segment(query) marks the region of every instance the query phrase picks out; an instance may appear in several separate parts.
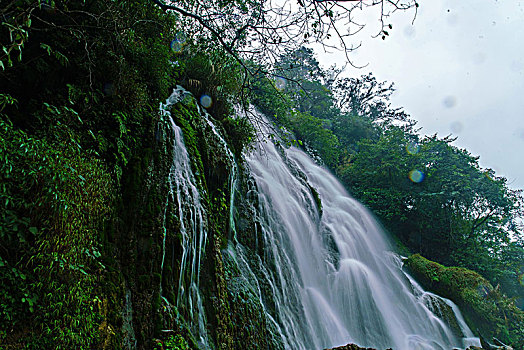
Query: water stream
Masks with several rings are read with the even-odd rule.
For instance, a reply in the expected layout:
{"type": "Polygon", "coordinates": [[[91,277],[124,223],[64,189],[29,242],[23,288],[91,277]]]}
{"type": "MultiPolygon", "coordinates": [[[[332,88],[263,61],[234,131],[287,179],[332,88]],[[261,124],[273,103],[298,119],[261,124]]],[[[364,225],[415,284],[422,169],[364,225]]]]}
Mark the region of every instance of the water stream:
{"type": "MultiPolygon", "coordinates": [[[[186,309],[195,333],[198,337],[199,344],[205,348],[209,347],[209,341],[206,326],[205,314],[199,287],[200,268],[207,241],[207,218],[195,176],[191,168],[191,162],[185,144],[181,128],[175,124],[169,110],[171,106],[182,100],[188,93],[178,85],[166,102],[160,105],[161,114],[168,122],[168,126],[172,135],[172,151],[173,157],[168,178],[169,192],[166,201],[173,203],[176,208],[175,211],[180,223],[179,229],[182,240],[182,255],[180,263],[180,271],[178,279],[178,294],[176,300],[178,309],[186,309]]],[[[162,265],[162,271],[165,258],[165,241],[167,232],[164,231],[162,265]]]]}
{"type": "Polygon", "coordinates": [[[242,269],[246,279],[259,294],[269,320],[275,323],[285,347],[291,349],[318,349],[351,343],[382,349],[440,349],[463,348],[472,344],[480,345],[463,320],[457,307],[451,301],[424,292],[414,280],[402,271],[400,259],[394,255],[384,233],[367,209],[351,197],[332,174],[318,165],[304,152],[294,147],[283,149],[270,142],[258,144],[257,150],[248,156],[247,160],[258,189],[257,220],[261,223],[265,254],[256,262],[246,256],[244,247],[239,243],[231,245],[228,251],[242,269]],[[428,296],[449,307],[453,319],[460,329],[454,331],[431,309],[435,304],[428,303],[428,296]],[[254,277],[267,279],[264,284],[269,284],[272,295],[271,306],[254,277]]]}
{"type": "MultiPolygon", "coordinates": [[[[258,223],[256,235],[260,237],[263,244],[260,255],[250,251],[230,233],[230,245],[223,253],[226,260],[233,261],[241,273],[241,277],[260,303],[267,322],[286,349],[319,349],[351,343],[382,349],[408,350],[413,349],[446,350],[480,344],[464,321],[457,307],[450,301],[424,291],[402,268],[400,258],[392,253],[386,236],[368,210],[350,196],[331,173],[318,165],[305,152],[293,147],[286,149],[272,142],[258,142],[255,150],[246,156],[249,172],[255,183],[253,193],[258,198],[253,208],[254,220],[258,223]]],[[[178,87],[161,108],[173,131],[173,161],[169,177],[170,193],[168,200],[176,203],[183,247],[178,289],[177,307],[187,307],[203,348],[210,348],[199,287],[199,271],[207,239],[206,216],[180,128],[176,126],[168,111],[170,105],[180,101],[186,92],[178,87]]],[[[230,229],[234,230],[234,195],[237,184],[237,169],[232,153],[205,111],[199,111],[233,165],[230,178],[230,229]]]]}

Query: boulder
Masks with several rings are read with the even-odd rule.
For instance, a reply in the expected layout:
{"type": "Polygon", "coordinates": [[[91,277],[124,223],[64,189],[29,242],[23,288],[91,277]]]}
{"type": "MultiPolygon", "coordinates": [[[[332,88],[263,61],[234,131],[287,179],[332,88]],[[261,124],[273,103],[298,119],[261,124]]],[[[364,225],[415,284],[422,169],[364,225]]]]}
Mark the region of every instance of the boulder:
{"type": "MultiPolygon", "coordinates": [[[[367,348],[361,347],[355,344],[347,344],[347,345],[336,347],[329,349],[324,349],[327,350],[376,350],[378,349],[371,348],[367,348]]],[[[388,350],[393,350],[391,349],[385,349],[388,350]]]]}

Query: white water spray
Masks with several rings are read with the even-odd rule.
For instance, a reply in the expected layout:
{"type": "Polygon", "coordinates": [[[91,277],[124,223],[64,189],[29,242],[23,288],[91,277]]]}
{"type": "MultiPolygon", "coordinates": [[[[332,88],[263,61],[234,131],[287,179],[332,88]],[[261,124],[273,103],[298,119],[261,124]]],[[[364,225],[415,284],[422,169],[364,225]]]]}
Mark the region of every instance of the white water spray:
{"type": "MultiPolygon", "coordinates": [[[[182,88],[178,86],[164,104],[160,104],[161,115],[168,120],[172,135],[173,158],[168,178],[169,188],[169,194],[165,201],[171,201],[176,207],[175,211],[180,223],[179,231],[182,238],[182,253],[178,283],[177,308],[186,308],[192,324],[197,327],[196,332],[199,337],[199,343],[205,347],[210,346],[206,326],[205,314],[199,287],[200,268],[207,241],[207,220],[196,179],[191,168],[191,162],[184,141],[182,131],[174,122],[169,110],[171,106],[182,100],[189,93],[182,88]]],[[[166,232],[164,232],[163,244],[162,271],[164,266],[166,232]]]]}
{"type": "MultiPolygon", "coordinates": [[[[295,148],[283,150],[271,143],[259,143],[257,151],[249,155],[247,161],[257,187],[258,205],[254,210],[255,219],[259,224],[256,235],[261,235],[264,254],[254,256],[232,235],[230,247],[223,253],[235,262],[243,278],[260,302],[268,323],[275,332],[286,349],[319,349],[351,343],[382,349],[390,347],[396,350],[420,349],[445,350],[479,344],[465,323],[456,306],[451,301],[423,291],[410,276],[402,272],[400,259],[393,254],[383,232],[366,209],[348,195],[344,188],[329,172],[315,164],[305,153],[295,148]],[[443,312],[434,305],[448,305],[462,334],[453,331],[437,314],[443,312]]],[[[177,204],[183,248],[178,290],[177,306],[187,307],[203,348],[210,347],[199,284],[200,267],[207,239],[206,216],[180,128],[176,126],[168,111],[169,107],[182,99],[187,92],[178,87],[161,108],[173,131],[173,161],[169,177],[170,201],[177,204]]],[[[236,190],[237,170],[232,153],[204,110],[200,113],[232,165],[229,181],[230,189],[230,228],[234,231],[234,194],[236,190]]]]}
{"type": "Polygon", "coordinates": [[[441,299],[445,304],[450,306],[463,334],[455,334],[446,323],[431,311],[424,297],[424,291],[401,270],[400,260],[392,255],[384,233],[367,210],[349,195],[333,175],[313,162],[309,156],[297,148],[280,149],[272,143],[259,143],[257,151],[248,156],[248,162],[258,190],[257,220],[261,223],[265,255],[255,262],[249,259],[240,243],[229,246],[228,253],[237,263],[246,279],[252,286],[263,304],[269,321],[275,323],[286,349],[319,349],[351,343],[382,349],[391,347],[396,350],[419,349],[445,350],[479,343],[464,322],[457,307],[449,300],[441,299]],[[272,295],[269,299],[262,293],[254,275],[266,279],[265,284],[269,284],[272,295]],[[272,312],[268,312],[268,299],[274,306],[272,312]]]}

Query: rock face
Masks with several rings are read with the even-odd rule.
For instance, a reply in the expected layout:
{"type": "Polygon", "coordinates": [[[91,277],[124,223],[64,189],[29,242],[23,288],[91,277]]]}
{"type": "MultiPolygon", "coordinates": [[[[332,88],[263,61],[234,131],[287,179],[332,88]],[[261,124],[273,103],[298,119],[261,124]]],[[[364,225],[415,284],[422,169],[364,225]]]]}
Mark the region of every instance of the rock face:
{"type": "MultiPolygon", "coordinates": [[[[378,349],[371,348],[367,348],[361,347],[355,344],[348,344],[346,345],[337,347],[330,349],[324,349],[327,350],[376,350],[378,349]]],[[[393,350],[391,349],[385,349],[388,350],[393,350]]]]}

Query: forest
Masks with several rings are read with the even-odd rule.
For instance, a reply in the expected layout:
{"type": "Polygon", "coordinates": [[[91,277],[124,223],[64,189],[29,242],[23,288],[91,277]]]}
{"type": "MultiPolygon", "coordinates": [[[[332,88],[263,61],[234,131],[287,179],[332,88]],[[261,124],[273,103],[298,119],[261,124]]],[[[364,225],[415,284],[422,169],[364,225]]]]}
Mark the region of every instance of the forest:
{"type": "MultiPolygon", "coordinates": [[[[0,349],[241,349],[246,347],[256,349],[295,348],[278,343],[274,327],[264,313],[276,312],[276,300],[254,300],[252,290],[234,279],[241,270],[228,254],[231,245],[237,241],[263,257],[260,223],[250,214],[250,179],[245,159],[262,142],[274,142],[281,148],[299,147],[338,178],[346,190],[375,214],[407,269],[424,288],[457,303],[475,336],[497,339],[515,349],[524,348],[524,198],[521,191],[510,187],[507,179],[479,165],[479,158],[453,144],[454,136],[422,135],[413,116],[390,104],[394,83],[380,81],[364,69],[358,78],[349,78],[337,67],[321,67],[310,43],[325,43],[334,35],[343,55],[351,56],[351,38],[337,30],[358,6],[381,7],[382,28],[376,40],[386,39],[392,27],[389,16],[396,11],[416,11],[419,5],[416,1],[329,1],[302,0],[288,4],[249,0],[195,1],[12,0],[0,4],[0,135],[0,349]],[[158,107],[178,85],[195,98],[171,106],[172,121],[181,129],[205,215],[206,242],[202,253],[186,253],[185,216],[175,210],[183,202],[170,191],[173,151],[166,146],[174,136],[158,107]],[[182,282],[193,278],[182,262],[186,254],[199,261],[201,297],[210,341],[200,342],[194,328],[201,322],[183,302],[182,282]],[[213,133],[199,114],[198,101],[212,118],[213,133]],[[252,108],[267,116],[276,131],[267,133],[266,122],[252,108]]],[[[321,215],[322,201],[315,189],[311,189],[321,215]]]]}

